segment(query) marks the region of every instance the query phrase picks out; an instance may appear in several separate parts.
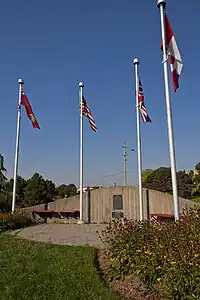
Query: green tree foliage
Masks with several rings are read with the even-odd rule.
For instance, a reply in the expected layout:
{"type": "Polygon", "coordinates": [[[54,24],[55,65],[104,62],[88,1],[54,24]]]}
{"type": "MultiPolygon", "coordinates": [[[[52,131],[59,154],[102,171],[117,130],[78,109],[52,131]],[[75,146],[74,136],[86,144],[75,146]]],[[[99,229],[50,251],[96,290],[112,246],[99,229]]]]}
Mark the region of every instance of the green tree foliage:
{"type": "MultiPolygon", "coordinates": [[[[171,172],[171,168],[162,167],[150,172],[150,173],[146,178],[146,179],[143,183],[143,187],[154,190],[158,190],[158,191],[167,193],[172,194],[172,187],[171,172]]],[[[185,171],[178,171],[177,174],[177,183],[178,193],[179,197],[183,197],[184,198],[189,199],[193,196],[194,183],[192,175],[192,173],[187,174],[185,171]]]]}
{"type": "Polygon", "coordinates": [[[24,191],[25,205],[25,206],[29,206],[38,205],[41,203],[44,203],[45,193],[45,181],[42,176],[37,173],[35,173],[27,182],[27,184],[24,191]]]}
{"type": "Polygon", "coordinates": [[[193,179],[194,185],[192,192],[192,195],[195,197],[199,197],[200,195],[200,174],[196,174],[198,175],[193,175],[193,179]]]}
{"type": "MultiPolygon", "coordinates": [[[[23,178],[21,176],[17,176],[16,191],[16,207],[24,207],[25,203],[24,202],[24,191],[27,184],[27,181],[23,178]]],[[[6,182],[6,189],[10,199],[12,198],[13,184],[13,179],[10,179],[10,180],[6,182]]]]}
{"type": "Polygon", "coordinates": [[[198,171],[200,171],[200,162],[198,162],[195,166],[195,170],[198,171]]]}
{"type": "Polygon", "coordinates": [[[73,184],[69,184],[68,186],[67,197],[73,196],[77,194],[77,189],[75,185],[73,184]]]}
{"type": "Polygon", "coordinates": [[[144,171],[143,169],[142,176],[142,182],[145,183],[148,177],[154,170],[152,169],[145,169],[144,171]]]}
{"type": "Polygon", "coordinates": [[[4,166],[4,158],[0,153],[0,191],[2,190],[4,186],[7,179],[5,175],[4,176],[4,172],[6,172],[6,168],[4,166]]]}
{"type": "Polygon", "coordinates": [[[54,200],[55,196],[57,196],[57,193],[55,184],[52,182],[54,181],[48,180],[45,181],[46,195],[45,199],[46,203],[47,203],[54,200]]]}
{"type": "Polygon", "coordinates": [[[54,183],[50,180],[45,180],[40,174],[36,173],[32,176],[32,178],[28,180],[26,186],[24,190],[24,202],[25,206],[29,206],[38,205],[43,203],[47,203],[53,200],[57,193],[56,192],[56,188],[54,183]]]}
{"type": "MultiPolygon", "coordinates": [[[[64,185],[64,184],[57,188],[56,187],[53,181],[49,180],[45,180],[40,174],[36,173],[29,179],[27,180],[19,176],[17,177],[16,190],[16,207],[18,208],[32,206],[41,204],[45,204],[54,200],[58,194],[61,197],[67,196],[68,197],[77,194],[77,189],[74,184],[64,185]]],[[[7,180],[4,174],[6,170],[4,163],[4,158],[0,153],[0,211],[8,211],[11,209],[11,205],[13,188],[13,179],[7,180]]]]}
{"type": "Polygon", "coordinates": [[[58,186],[56,190],[57,190],[57,193],[60,198],[68,197],[73,196],[77,194],[77,189],[75,185],[73,184],[65,185],[67,184],[60,184],[62,185],[58,186]]]}
{"type": "Polygon", "coordinates": [[[162,167],[159,168],[151,172],[146,179],[146,180],[143,185],[143,187],[150,189],[168,193],[171,194],[172,194],[172,185],[171,176],[171,172],[170,168],[162,167]]]}
{"type": "Polygon", "coordinates": [[[56,188],[57,192],[59,198],[64,198],[67,194],[67,185],[66,184],[62,184],[56,188]]]}
{"type": "Polygon", "coordinates": [[[194,184],[193,179],[191,175],[186,173],[185,171],[178,171],[177,174],[177,183],[178,193],[179,197],[184,197],[182,198],[190,199],[192,197],[192,193],[194,186],[194,184]]]}
{"type": "Polygon", "coordinates": [[[10,206],[9,195],[6,189],[6,183],[7,179],[5,175],[4,176],[4,172],[6,172],[6,169],[4,165],[4,158],[0,153],[0,211],[8,211],[10,210],[10,206]]]}
{"type": "Polygon", "coordinates": [[[0,194],[0,213],[1,211],[5,212],[10,211],[11,207],[11,202],[6,200],[8,199],[5,197],[5,195],[0,194]]]}

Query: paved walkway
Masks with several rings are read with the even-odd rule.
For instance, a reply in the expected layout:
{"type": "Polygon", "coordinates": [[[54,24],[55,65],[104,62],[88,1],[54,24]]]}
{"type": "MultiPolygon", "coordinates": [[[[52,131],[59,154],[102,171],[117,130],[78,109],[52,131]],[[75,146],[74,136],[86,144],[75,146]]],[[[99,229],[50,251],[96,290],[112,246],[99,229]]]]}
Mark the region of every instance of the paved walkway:
{"type": "Polygon", "coordinates": [[[21,238],[49,243],[55,244],[68,245],[87,245],[94,246],[100,248],[104,247],[103,243],[98,239],[98,235],[97,231],[101,231],[106,228],[106,224],[85,224],[81,225],[73,224],[41,224],[35,226],[13,231],[12,235],[13,234],[21,238]]]}

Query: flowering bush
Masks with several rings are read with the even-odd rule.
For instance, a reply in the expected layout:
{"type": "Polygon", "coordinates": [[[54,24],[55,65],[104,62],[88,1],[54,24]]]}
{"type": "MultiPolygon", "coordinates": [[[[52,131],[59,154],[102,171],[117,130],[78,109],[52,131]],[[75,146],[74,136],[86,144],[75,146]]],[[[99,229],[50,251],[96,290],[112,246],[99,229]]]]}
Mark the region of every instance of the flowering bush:
{"type": "Polygon", "coordinates": [[[19,211],[12,214],[13,213],[0,213],[0,232],[13,229],[17,229],[25,227],[30,225],[35,224],[35,222],[29,215],[24,212],[21,212],[19,211]]]}
{"type": "Polygon", "coordinates": [[[183,218],[177,222],[163,223],[153,222],[135,222],[124,219],[119,221],[113,220],[109,225],[106,230],[102,232],[101,239],[106,243],[108,251],[107,256],[110,267],[108,271],[110,280],[117,278],[122,278],[129,275],[136,275],[140,277],[142,281],[146,283],[148,287],[153,290],[162,297],[169,299],[200,299],[200,208],[194,208],[187,211],[183,214],[183,218]]]}

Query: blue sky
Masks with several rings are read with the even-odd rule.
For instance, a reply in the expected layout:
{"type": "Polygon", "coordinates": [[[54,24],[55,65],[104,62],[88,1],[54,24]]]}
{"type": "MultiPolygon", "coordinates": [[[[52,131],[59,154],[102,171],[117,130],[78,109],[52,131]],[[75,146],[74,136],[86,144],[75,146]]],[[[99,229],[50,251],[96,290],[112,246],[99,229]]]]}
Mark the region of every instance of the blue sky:
{"type": "MultiPolygon", "coordinates": [[[[0,57],[0,67],[1,85],[0,89],[1,109],[0,127],[1,131],[1,145],[0,152],[4,155],[9,177],[13,172],[17,109],[18,78],[23,78],[25,82],[24,87],[42,130],[32,129],[31,123],[26,117],[24,109],[22,114],[19,169],[20,176],[29,177],[36,171],[58,183],[79,183],[79,113],[78,82],[83,81],[85,85],[84,93],[99,128],[99,133],[92,132],[86,119],[84,121],[84,185],[123,183],[123,175],[104,177],[104,176],[123,171],[122,144],[126,141],[130,148],[136,148],[136,121],[134,92],[135,82],[132,60],[137,55],[140,60],[140,73],[145,94],[145,102],[152,120],[151,124],[141,124],[142,140],[143,168],[156,168],[162,165],[169,165],[169,157],[162,61],[159,47],[160,41],[160,22],[159,11],[154,0],[99,1],[85,0],[65,0],[19,1],[10,0],[2,2],[0,16],[0,34],[1,38],[0,57]]],[[[168,13],[184,62],[184,67],[180,80],[180,90],[176,93],[171,93],[177,164],[177,169],[192,169],[196,162],[200,160],[199,117],[200,104],[199,95],[200,45],[198,41],[200,24],[199,14],[200,8],[200,0],[167,0],[168,13]]],[[[128,151],[128,184],[137,184],[137,153],[128,151]]]]}

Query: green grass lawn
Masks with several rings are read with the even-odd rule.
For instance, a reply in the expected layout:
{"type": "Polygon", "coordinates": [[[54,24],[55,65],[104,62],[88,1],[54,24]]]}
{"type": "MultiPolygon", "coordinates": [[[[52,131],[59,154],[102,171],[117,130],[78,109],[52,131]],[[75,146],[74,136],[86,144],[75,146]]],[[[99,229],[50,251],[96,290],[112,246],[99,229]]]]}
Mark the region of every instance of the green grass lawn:
{"type": "Polygon", "coordinates": [[[23,240],[18,239],[7,235],[1,234],[0,239],[0,300],[58,300],[73,300],[77,299],[84,300],[105,300],[117,300],[121,299],[118,295],[111,293],[100,279],[95,263],[96,250],[89,247],[78,247],[51,245],[23,240]]]}
{"type": "Polygon", "coordinates": [[[199,203],[200,203],[200,197],[195,197],[197,198],[193,198],[192,201],[199,203]]]}

